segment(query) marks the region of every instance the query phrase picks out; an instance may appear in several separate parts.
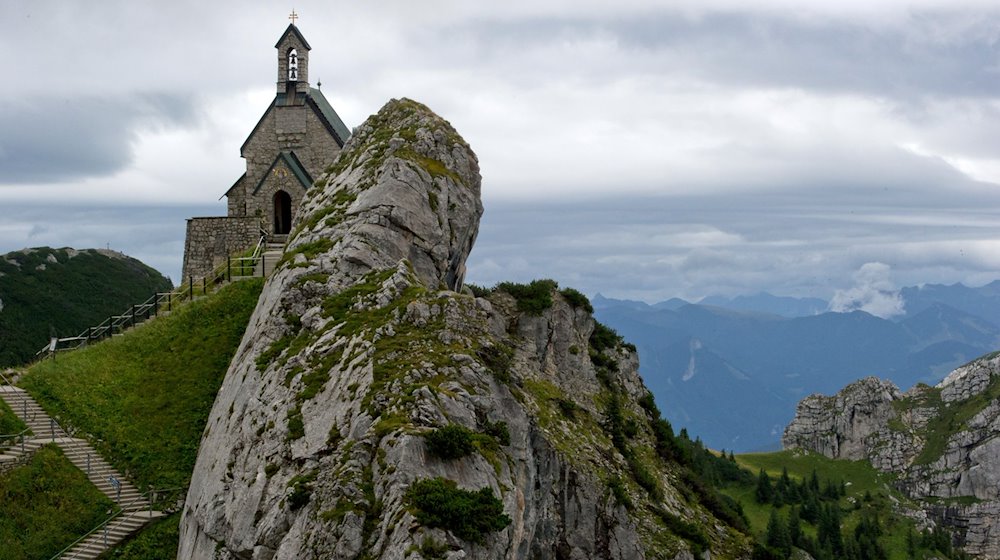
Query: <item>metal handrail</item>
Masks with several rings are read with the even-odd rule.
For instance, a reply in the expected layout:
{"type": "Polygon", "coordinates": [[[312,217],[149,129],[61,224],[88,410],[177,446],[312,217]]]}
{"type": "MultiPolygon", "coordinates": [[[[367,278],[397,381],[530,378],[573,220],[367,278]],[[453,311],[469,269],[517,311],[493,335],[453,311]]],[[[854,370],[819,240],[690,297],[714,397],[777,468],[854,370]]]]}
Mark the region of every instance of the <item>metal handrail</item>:
{"type": "Polygon", "coordinates": [[[240,274],[235,277],[253,277],[255,269],[262,258],[269,234],[261,228],[261,234],[250,257],[229,257],[224,265],[221,265],[197,280],[190,276],[187,284],[182,284],[170,292],[155,293],[142,303],[132,306],[123,314],[110,316],[96,326],[88,328],[75,337],[54,338],[45,346],[36,353],[34,357],[54,355],[56,352],[74,350],[85,346],[91,341],[107,338],[158,315],[160,309],[165,303],[168,311],[172,310],[174,303],[181,303],[186,300],[194,300],[197,284],[201,285],[201,295],[207,294],[209,285],[213,287],[232,281],[233,262],[238,263],[240,272],[244,272],[249,265],[250,275],[240,274]]]}
{"type": "Polygon", "coordinates": [[[124,512],[128,511],[130,514],[141,513],[142,510],[129,509],[135,504],[141,501],[148,501],[150,505],[149,511],[153,511],[155,501],[155,497],[157,493],[173,492],[179,490],[187,491],[187,487],[174,487],[176,488],[160,489],[151,488],[144,493],[130,501],[127,505],[119,506],[118,510],[113,512],[105,519],[75,541],[61,550],[48,560],[56,560],[80,543],[88,538],[104,527],[124,512]]]}
{"type": "Polygon", "coordinates": [[[20,441],[20,445],[21,453],[24,454],[26,436],[31,433],[31,429],[26,427],[24,430],[16,434],[8,434],[0,435],[0,449],[16,447],[18,438],[20,441]],[[14,440],[9,444],[4,443],[7,439],[14,440]]]}
{"type": "MultiPolygon", "coordinates": [[[[177,487],[162,489],[152,487],[144,493],[123,505],[118,503],[118,510],[81,537],[55,555],[52,560],[58,558],[64,553],[100,529],[123,512],[128,511],[135,513],[142,510],[134,510],[130,509],[141,501],[149,501],[149,511],[152,511],[156,503],[156,494],[163,494],[180,490],[186,491],[187,487],[177,487]]],[[[80,441],[61,441],[60,446],[63,452],[75,450],[87,450],[88,442],[80,438],[80,441]]],[[[55,440],[57,431],[62,436],[72,437],[70,432],[57,422],[53,417],[51,423],[51,438],[55,440]]],[[[0,435],[0,439],[20,437],[23,451],[25,436],[32,429],[26,428],[17,434],[0,435]]],[[[6,384],[13,387],[14,383],[0,370],[0,379],[6,384]]],[[[26,405],[28,397],[25,393],[22,397],[22,402],[26,405]]],[[[37,435],[36,439],[43,442],[47,438],[37,435]]],[[[87,476],[90,477],[90,472],[86,472],[87,476]]]]}

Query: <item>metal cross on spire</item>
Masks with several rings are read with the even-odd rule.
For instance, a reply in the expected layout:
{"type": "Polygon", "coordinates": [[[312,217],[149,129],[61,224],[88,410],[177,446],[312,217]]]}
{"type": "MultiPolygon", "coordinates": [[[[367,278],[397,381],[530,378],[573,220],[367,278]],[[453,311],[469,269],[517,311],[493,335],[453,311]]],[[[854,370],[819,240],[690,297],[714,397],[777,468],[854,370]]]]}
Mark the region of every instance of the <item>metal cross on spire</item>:
{"type": "Polygon", "coordinates": [[[293,9],[291,13],[288,17],[291,21],[293,26],[295,23],[297,18],[299,17],[295,10],[293,9]]]}

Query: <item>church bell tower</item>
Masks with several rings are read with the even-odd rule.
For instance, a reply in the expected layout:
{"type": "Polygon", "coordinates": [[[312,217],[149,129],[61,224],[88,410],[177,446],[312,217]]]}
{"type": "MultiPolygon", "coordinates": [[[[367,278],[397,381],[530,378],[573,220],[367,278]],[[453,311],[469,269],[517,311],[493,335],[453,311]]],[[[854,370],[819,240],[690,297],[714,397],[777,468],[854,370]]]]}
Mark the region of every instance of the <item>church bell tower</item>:
{"type": "Polygon", "coordinates": [[[309,89],[308,76],[308,66],[310,46],[296,26],[294,22],[297,15],[293,12],[290,17],[292,21],[280,38],[275,46],[277,50],[278,66],[277,94],[286,94],[288,99],[293,99],[298,95],[307,93],[309,89]]]}

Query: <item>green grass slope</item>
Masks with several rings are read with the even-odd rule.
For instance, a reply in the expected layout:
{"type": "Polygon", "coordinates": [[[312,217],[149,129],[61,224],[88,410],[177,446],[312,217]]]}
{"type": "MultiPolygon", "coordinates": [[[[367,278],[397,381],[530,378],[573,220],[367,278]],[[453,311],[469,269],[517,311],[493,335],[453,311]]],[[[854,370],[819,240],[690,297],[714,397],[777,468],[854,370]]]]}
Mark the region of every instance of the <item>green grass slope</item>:
{"type": "Polygon", "coordinates": [[[66,459],[59,448],[51,445],[40,448],[28,464],[0,476],[0,560],[33,560],[49,558],[101,522],[114,504],[88,481],[83,473],[66,459]]]}
{"type": "Polygon", "coordinates": [[[805,548],[818,560],[834,559],[863,560],[958,559],[966,556],[952,549],[950,536],[943,532],[918,532],[913,521],[900,513],[901,507],[915,507],[892,487],[892,476],[877,471],[864,461],[831,460],[819,454],[796,451],[737,455],[734,459],[739,466],[755,474],[752,482],[727,483],[723,488],[724,493],[739,502],[752,531],[765,546],[757,557],[763,559],[789,558],[793,547],[805,548]]]}
{"type": "Polygon", "coordinates": [[[170,282],[155,270],[134,259],[95,250],[53,249],[45,247],[9,253],[0,258],[0,367],[22,364],[34,358],[35,354],[53,336],[63,337],[76,336],[88,327],[96,325],[112,314],[120,314],[133,304],[141,303],[156,292],[170,290],[170,282]]]}
{"type": "Polygon", "coordinates": [[[90,436],[97,449],[143,490],[150,485],[162,488],[184,486],[190,480],[202,432],[224,375],[242,337],[261,290],[263,282],[255,279],[234,283],[205,298],[185,305],[164,316],[129,331],[124,335],[33,365],[19,383],[52,414],[90,436]]]}
{"type": "Polygon", "coordinates": [[[26,425],[10,408],[5,401],[0,400],[0,436],[17,434],[26,429],[26,425]]]}

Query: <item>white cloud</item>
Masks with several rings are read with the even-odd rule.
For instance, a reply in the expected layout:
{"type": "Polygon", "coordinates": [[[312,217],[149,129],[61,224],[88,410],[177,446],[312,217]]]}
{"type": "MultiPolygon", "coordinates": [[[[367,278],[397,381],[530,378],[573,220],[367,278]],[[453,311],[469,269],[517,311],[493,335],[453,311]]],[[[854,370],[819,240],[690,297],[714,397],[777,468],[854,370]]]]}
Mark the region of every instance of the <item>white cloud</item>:
{"type": "Polygon", "coordinates": [[[864,264],[854,275],[855,286],[849,289],[836,291],[829,305],[831,311],[843,313],[859,310],[886,319],[905,313],[904,302],[898,290],[893,284],[890,278],[891,270],[888,265],[878,262],[870,262],[864,264]]]}

